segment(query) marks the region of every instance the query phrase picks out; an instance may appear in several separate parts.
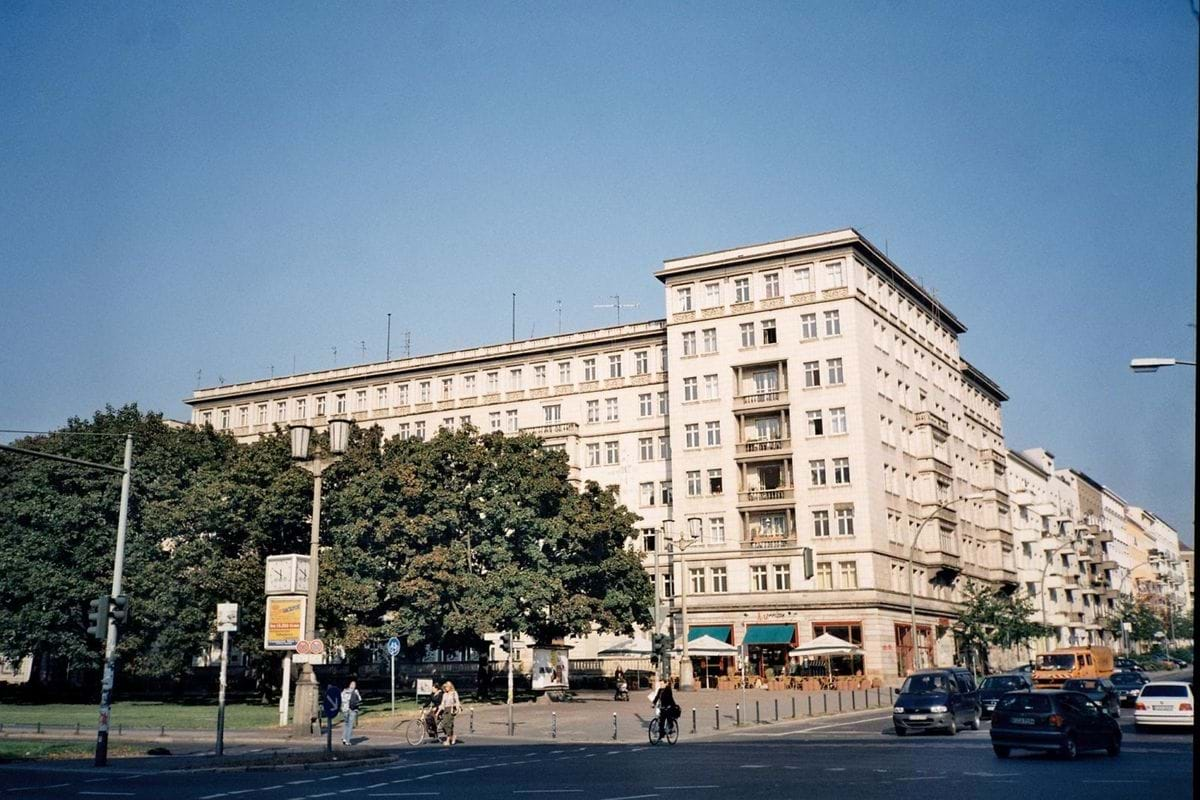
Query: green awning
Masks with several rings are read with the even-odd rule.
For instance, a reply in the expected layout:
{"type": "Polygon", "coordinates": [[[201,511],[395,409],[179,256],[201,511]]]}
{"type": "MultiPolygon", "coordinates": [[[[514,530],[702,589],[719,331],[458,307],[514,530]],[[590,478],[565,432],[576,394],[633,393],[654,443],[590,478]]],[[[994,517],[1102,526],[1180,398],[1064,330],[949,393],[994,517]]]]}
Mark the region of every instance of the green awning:
{"type": "Polygon", "coordinates": [[[752,625],[747,627],[744,643],[750,645],[791,645],[795,636],[795,624],[783,624],[781,625],[752,625]]]}
{"type": "Polygon", "coordinates": [[[700,626],[689,628],[688,640],[691,641],[703,636],[709,636],[721,642],[729,642],[731,626],[700,626]]]}

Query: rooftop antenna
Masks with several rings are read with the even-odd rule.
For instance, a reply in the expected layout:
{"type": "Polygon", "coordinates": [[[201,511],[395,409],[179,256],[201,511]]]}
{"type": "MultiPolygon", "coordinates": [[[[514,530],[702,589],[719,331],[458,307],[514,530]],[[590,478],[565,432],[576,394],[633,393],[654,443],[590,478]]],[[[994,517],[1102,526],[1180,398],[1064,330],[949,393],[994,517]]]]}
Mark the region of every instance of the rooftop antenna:
{"type": "Polygon", "coordinates": [[[562,303],[561,299],[556,300],[557,326],[557,333],[561,335],[562,309],[562,303]]]}
{"type": "Polygon", "coordinates": [[[621,304],[619,295],[609,296],[616,301],[612,304],[597,304],[592,307],[597,309],[606,308],[614,308],[616,311],[616,316],[617,324],[620,325],[620,312],[622,308],[636,308],[640,305],[638,303],[626,304],[621,304]]]}
{"type": "Polygon", "coordinates": [[[200,388],[202,381],[202,369],[198,369],[196,373],[196,384],[197,388],[200,388]]]}
{"type": "Polygon", "coordinates": [[[296,366],[296,356],[297,355],[293,354],[293,366],[292,373],[295,375],[297,371],[296,366]]]}
{"type": "Polygon", "coordinates": [[[337,356],[338,350],[336,346],[332,346],[332,351],[334,366],[338,365],[337,364],[337,356]]]}
{"type": "Polygon", "coordinates": [[[516,299],[516,294],[514,291],[512,294],[512,327],[511,340],[515,342],[516,337],[515,332],[515,321],[516,299]]]}
{"type": "Polygon", "coordinates": [[[411,357],[411,332],[408,330],[404,330],[404,352],[406,357],[411,357]]]}
{"type": "Polygon", "coordinates": [[[390,341],[391,319],[391,314],[390,311],[387,315],[387,331],[385,355],[385,361],[390,361],[390,341]]]}
{"type": "Polygon", "coordinates": [[[365,340],[360,340],[360,346],[362,361],[366,362],[366,351],[365,340]]]}

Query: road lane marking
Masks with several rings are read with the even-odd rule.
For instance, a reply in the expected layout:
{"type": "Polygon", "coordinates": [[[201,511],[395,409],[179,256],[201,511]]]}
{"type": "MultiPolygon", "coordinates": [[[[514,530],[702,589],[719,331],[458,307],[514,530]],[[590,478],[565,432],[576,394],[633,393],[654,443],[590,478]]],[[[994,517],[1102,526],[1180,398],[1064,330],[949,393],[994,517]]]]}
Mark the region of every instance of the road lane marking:
{"type": "Polygon", "coordinates": [[[406,797],[429,796],[440,796],[440,792],[395,792],[391,793],[374,793],[367,795],[373,797],[406,797]]]}
{"type": "Polygon", "coordinates": [[[514,790],[513,794],[551,794],[574,793],[581,793],[583,789],[530,789],[528,790],[514,790]]]}
{"type": "Polygon", "coordinates": [[[617,797],[603,798],[600,800],[642,800],[645,798],[650,798],[659,797],[659,794],[640,794],[642,795],[623,796],[617,797]]]}
{"type": "Polygon", "coordinates": [[[921,776],[893,779],[899,781],[936,780],[945,779],[948,777],[944,775],[940,775],[936,776],[921,776]]]}
{"type": "MultiPolygon", "coordinates": [[[[809,727],[789,731],[761,734],[758,732],[746,732],[734,733],[735,736],[762,735],[766,735],[774,737],[784,736],[846,726],[892,719],[891,715],[866,718],[861,718],[850,721],[809,727]]],[[[864,735],[872,732],[864,731],[864,735]]]]}
{"type": "Polygon", "coordinates": [[[721,788],[717,785],[670,785],[668,786],[656,786],[652,788],[660,790],[678,790],[701,789],[712,789],[721,788]]]}
{"type": "Polygon", "coordinates": [[[135,796],[135,793],[131,792],[116,792],[94,791],[80,791],[79,795],[102,796],[135,796]]]}

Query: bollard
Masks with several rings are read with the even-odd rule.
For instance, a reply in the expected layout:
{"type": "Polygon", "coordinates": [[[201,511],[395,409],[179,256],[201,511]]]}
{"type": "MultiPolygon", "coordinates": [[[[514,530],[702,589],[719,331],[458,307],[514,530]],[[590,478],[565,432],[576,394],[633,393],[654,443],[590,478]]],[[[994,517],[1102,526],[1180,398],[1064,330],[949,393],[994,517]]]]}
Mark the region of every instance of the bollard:
{"type": "Polygon", "coordinates": [[[469,712],[469,732],[473,734],[475,730],[474,723],[474,711],[472,707],[469,712]]]}
{"type": "Polygon", "coordinates": [[[80,723],[77,722],[75,729],[75,734],[78,735],[80,734],[80,723]]]}
{"type": "Polygon", "coordinates": [[[856,691],[852,690],[851,695],[852,706],[852,710],[856,710],[857,707],[856,702],[856,691]]]}
{"type": "Polygon", "coordinates": [[[796,705],[796,697],[793,695],[791,699],[792,707],[792,717],[794,720],[797,716],[796,705]]]}
{"type": "Polygon", "coordinates": [[[882,706],[881,695],[881,688],[876,686],[877,696],[877,706],[882,706]]]}
{"type": "Polygon", "coordinates": [[[161,725],[163,726],[160,726],[160,738],[165,736],[165,725],[161,725]]]}
{"type": "Polygon", "coordinates": [[[740,716],[740,703],[735,704],[735,727],[740,727],[741,723],[740,716]]]}
{"type": "Polygon", "coordinates": [[[617,740],[618,732],[617,714],[614,712],[612,716],[613,718],[613,735],[612,737],[615,742],[617,740]]]}
{"type": "Polygon", "coordinates": [[[807,717],[811,718],[813,716],[812,701],[812,697],[810,693],[807,697],[807,717]]]}
{"type": "Polygon", "coordinates": [[[755,702],[756,716],[756,724],[761,724],[760,703],[757,699],[755,702]]]}
{"type": "Polygon", "coordinates": [[[42,732],[42,724],[39,720],[36,725],[36,733],[41,734],[42,732]]]}
{"type": "Polygon", "coordinates": [[[552,739],[557,739],[557,717],[556,712],[552,712],[552,732],[551,730],[552,739]]]}
{"type": "Polygon", "coordinates": [[[843,700],[842,695],[840,689],[837,693],[838,697],[838,708],[839,714],[843,709],[843,700]]]}
{"type": "Polygon", "coordinates": [[[720,720],[719,705],[715,705],[715,729],[720,731],[720,720]]]}
{"type": "Polygon", "coordinates": [[[822,693],[823,703],[823,713],[828,715],[828,698],[827,694],[823,689],[822,693]]]}
{"type": "Polygon", "coordinates": [[[779,720],[779,707],[778,698],[774,698],[774,720],[777,721],[779,720]]]}
{"type": "Polygon", "coordinates": [[[697,730],[697,711],[694,706],[692,709],[692,728],[691,733],[695,734],[697,730]]]}

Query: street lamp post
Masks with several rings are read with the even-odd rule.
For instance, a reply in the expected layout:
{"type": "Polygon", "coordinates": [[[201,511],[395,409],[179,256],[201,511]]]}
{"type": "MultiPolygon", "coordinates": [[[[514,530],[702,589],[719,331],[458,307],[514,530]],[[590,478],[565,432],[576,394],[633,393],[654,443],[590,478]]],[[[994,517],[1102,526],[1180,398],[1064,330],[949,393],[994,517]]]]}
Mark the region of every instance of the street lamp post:
{"type": "Polygon", "coordinates": [[[909,544],[907,557],[908,569],[908,588],[910,612],[910,634],[912,638],[913,656],[913,669],[920,669],[920,652],[915,612],[915,599],[913,569],[914,555],[914,549],[926,524],[942,511],[948,509],[960,501],[981,498],[981,494],[972,494],[948,501],[940,504],[931,512],[922,519],[909,544]]]}
{"type": "Polygon", "coordinates": [[[1135,372],[1142,373],[1150,373],[1155,372],[1160,368],[1175,366],[1196,366],[1196,362],[1172,358],[1150,357],[1152,358],[1136,358],[1131,360],[1130,365],[1131,369],[1135,372]]]}
{"type": "Polygon", "coordinates": [[[681,580],[681,611],[682,645],[681,660],[679,674],[679,690],[684,691],[690,691],[694,689],[694,679],[692,665],[688,650],[688,641],[689,635],[687,621],[687,586],[689,579],[686,567],[686,549],[700,541],[702,520],[698,517],[692,517],[687,519],[688,525],[687,535],[689,540],[685,543],[682,539],[674,545],[679,548],[680,556],[681,580]]]}
{"type": "MultiPolygon", "coordinates": [[[[1118,588],[1118,593],[1123,597],[1125,593],[1125,588],[1126,582],[1132,574],[1133,571],[1142,566],[1157,566],[1160,562],[1160,558],[1151,558],[1138,563],[1130,567],[1120,567],[1124,572],[1118,588]]],[[[1124,625],[1128,624],[1122,619],[1122,645],[1123,653],[1127,656],[1129,653],[1129,632],[1124,625]]]]}
{"type": "MultiPolygon", "coordinates": [[[[673,522],[672,518],[668,517],[662,520],[661,536],[656,543],[654,551],[653,568],[654,600],[654,634],[661,633],[660,629],[662,622],[660,595],[659,552],[664,548],[669,536],[673,522]]],[[[663,678],[665,666],[659,663],[659,677],[663,678]]]]}
{"type": "MultiPolygon", "coordinates": [[[[299,466],[314,476],[305,627],[305,639],[316,639],[316,609],[319,567],[319,538],[323,472],[337,462],[346,449],[351,422],[344,419],[331,419],[329,423],[329,439],[328,456],[310,458],[309,449],[312,427],[304,425],[290,426],[292,457],[299,466]]],[[[312,720],[317,716],[319,690],[312,664],[306,661],[296,682],[293,723],[293,731],[297,734],[311,733],[312,720]]]]}
{"type": "Polygon", "coordinates": [[[1046,561],[1043,567],[1040,585],[1041,605],[1043,633],[1043,641],[1046,650],[1050,649],[1049,641],[1046,605],[1046,593],[1045,583],[1049,567],[1053,562],[1054,556],[1066,549],[1074,546],[1075,541],[1068,541],[1058,547],[1046,556],[1046,561]]]}

